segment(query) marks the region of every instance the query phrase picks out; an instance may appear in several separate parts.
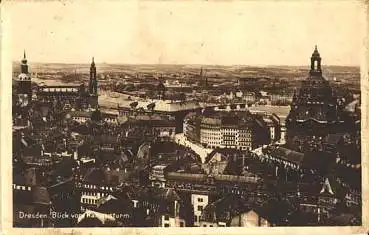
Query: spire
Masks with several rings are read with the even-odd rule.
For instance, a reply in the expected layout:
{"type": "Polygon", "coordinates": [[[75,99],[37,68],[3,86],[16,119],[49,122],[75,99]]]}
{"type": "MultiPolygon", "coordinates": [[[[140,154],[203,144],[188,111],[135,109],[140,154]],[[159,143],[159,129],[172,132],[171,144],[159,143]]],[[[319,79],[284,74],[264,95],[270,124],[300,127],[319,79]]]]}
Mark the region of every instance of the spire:
{"type": "Polygon", "coordinates": [[[328,193],[332,195],[335,193],[333,191],[331,185],[328,178],[326,178],[322,188],[320,192],[321,193],[327,192],[328,193]]]}
{"type": "Polygon", "coordinates": [[[24,49],[24,56],[22,60],[21,61],[21,66],[20,64],[21,68],[21,73],[29,74],[28,73],[28,66],[27,64],[26,53],[24,49]]]}
{"type": "Polygon", "coordinates": [[[321,67],[321,57],[317,47],[317,45],[315,45],[315,47],[311,57],[310,74],[321,75],[322,72],[321,67]]]}
{"type": "Polygon", "coordinates": [[[313,56],[318,57],[320,57],[319,51],[318,50],[317,45],[316,43],[315,48],[313,54],[313,56]]]}
{"type": "Polygon", "coordinates": [[[21,61],[23,64],[27,64],[26,53],[24,49],[24,56],[22,60],[21,61]]]}
{"type": "Polygon", "coordinates": [[[90,73],[89,90],[90,94],[97,94],[97,83],[96,72],[96,68],[94,60],[94,57],[92,57],[92,60],[90,68],[90,73]]]}

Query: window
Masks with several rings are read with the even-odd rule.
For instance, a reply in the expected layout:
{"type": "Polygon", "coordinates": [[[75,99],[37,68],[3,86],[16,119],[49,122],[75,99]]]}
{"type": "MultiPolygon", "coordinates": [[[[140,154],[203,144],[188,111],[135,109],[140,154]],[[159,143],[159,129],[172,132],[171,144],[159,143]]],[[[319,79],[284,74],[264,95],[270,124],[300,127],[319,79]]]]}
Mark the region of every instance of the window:
{"type": "Polygon", "coordinates": [[[184,227],[184,222],[180,222],[180,227],[184,227]]]}
{"type": "Polygon", "coordinates": [[[167,222],[166,224],[165,222],[164,227],[170,227],[170,226],[167,222]]]}
{"type": "Polygon", "coordinates": [[[168,221],[169,219],[169,215],[165,215],[164,218],[164,220],[168,221]]]}
{"type": "Polygon", "coordinates": [[[203,198],[198,198],[198,202],[203,202],[203,198]]]}
{"type": "Polygon", "coordinates": [[[203,206],[198,206],[198,211],[202,211],[201,212],[203,211],[203,206]]]}
{"type": "Polygon", "coordinates": [[[203,224],[203,227],[207,227],[206,224],[203,224]]]}

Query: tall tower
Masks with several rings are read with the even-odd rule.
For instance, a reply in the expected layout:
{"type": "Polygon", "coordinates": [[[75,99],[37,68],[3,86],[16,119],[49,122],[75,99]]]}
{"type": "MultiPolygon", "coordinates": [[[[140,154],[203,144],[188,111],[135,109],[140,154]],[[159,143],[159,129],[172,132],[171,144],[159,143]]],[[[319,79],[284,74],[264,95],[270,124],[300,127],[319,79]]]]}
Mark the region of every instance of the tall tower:
{"type": "Polygon", "coordinates": [[[18,94],[19,102],[20,102],[22,106],[26,106],[28,104],[32,97],[31,77],[29,75],[28,67],[25,50],[24,52],[24,56],[22,60],[21,61],[21,72],[18,76],[18,94]]]}
{"type": "Polygon", "coordinates": [[[96,68],[94,60],[94,57],[92,57],[92,62],[90,67],[90,71],[89,90],[89,107],[94,109],[98,108],[98,86],[96,72],[96,68]]]}
{"type": "Polygon", "coordinates": [[[24,56],[22,60],[21,61],[21,73],[28,74],[28,68],[26,56],[25,49],[24,52],[24,56]]]}
{"type": "Polygon", "coordinates": [[[317,48],[317,45],[315,45],[315,49],[311,57],[310,75],[320,76],[322,75],[321,62],[321,58],[317,48]]]}
{"type": "Polygon", "coordinates": [[[89,93],[92,94],[97,95],[97,85],[96,68],[94,60],[94,57],[92,57],[92,62],[90,68],[90,74],[89,89],[89,93]]]}
{"type": "Polygon", "coordinates": [[[199,78],[200,76],[200,84],[201,86],[205,86],[205,88],[208,84],[208,79],[206,75],[206,69],[205,72],[202,66],[200,72],[199,78]]]}

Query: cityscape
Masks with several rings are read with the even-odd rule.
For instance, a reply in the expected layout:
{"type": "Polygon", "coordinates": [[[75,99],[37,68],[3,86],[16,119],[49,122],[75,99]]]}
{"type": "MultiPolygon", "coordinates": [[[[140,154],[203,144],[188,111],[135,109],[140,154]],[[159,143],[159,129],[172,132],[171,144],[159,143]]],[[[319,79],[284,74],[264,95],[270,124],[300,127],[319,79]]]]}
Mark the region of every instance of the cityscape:
{"type": "Polygon", "coordinates": [[[319,52],[318,45],[312,45],[311,54],[303,55],[309,63],[305,66],[264,66],[156,65],[116,65],[98,62],[98,57],[86,58],[86,64],[48,64],[32,63],[32,56],[25,50],[19,61],[13,63],[12,97],[13,183],[13,227],[267,227],[290,226],[358,226],[362,224],[361,153],[361,100],[359,67],[323,65],[324,55],[319,52]]]}

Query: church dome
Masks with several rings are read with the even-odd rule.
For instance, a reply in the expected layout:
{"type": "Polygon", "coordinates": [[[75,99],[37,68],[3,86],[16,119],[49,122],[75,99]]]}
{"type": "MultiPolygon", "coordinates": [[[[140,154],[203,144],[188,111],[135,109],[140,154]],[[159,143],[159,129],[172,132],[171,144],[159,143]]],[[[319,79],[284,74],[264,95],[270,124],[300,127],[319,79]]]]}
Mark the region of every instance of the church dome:
{"type": "Polygon", "coordinates": [[[23,73],[22,73],[18,75],[18,80],[22,81],[26,81],[31,79],[30,78],[27,74],[23,73]]]}

